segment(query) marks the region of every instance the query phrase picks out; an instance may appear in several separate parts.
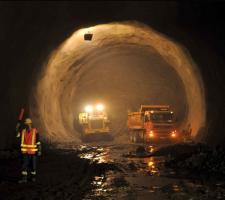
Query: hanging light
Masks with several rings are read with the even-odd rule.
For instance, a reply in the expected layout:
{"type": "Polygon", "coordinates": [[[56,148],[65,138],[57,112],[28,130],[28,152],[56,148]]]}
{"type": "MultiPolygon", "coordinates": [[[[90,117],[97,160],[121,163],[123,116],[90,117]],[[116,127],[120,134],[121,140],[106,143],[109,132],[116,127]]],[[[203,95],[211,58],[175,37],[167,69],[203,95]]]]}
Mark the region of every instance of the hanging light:
{"type": "Polygon", "coordinates": [[[88,31],[88,32],[84,34],[84,40],[87,41],[91,41],[93,37],[93,34],[88,31]]]}

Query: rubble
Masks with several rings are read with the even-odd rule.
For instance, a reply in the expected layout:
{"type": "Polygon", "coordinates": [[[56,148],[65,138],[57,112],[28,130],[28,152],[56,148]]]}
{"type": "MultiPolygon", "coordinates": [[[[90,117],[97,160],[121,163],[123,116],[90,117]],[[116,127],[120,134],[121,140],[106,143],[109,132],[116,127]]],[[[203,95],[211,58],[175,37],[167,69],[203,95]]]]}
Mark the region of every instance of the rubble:
{"type": "Polygon", "coordinates": [[[143,146],[138,146],[136,150],[136,154],[141,154],[141,155],[146,153],[145,147],[143,146]]]}
{"type": "Polygon", "coordinates": [[[126,154],[123,154],[123,157],[136,158],[134,157],[140,158],[144,158],[153,156],[152,155],[152,153],[147,150],[146,149],[144,146],[138,146],[135,151],[131,151],[126,154]]]}
{"type": "Polygon", "coordinates": [[[216,177],[221,179],[225,179],[225,148],[221,146],[213,147],[208,146],[204,144],[178,144],[171,146],[166,147],[155,152],[155,155],[161,155],[166,156],[165,166],[173,169],[180,174],[184,174],[189,176],[193,176],[203,178],[211,178],[216,177]]]}
{"type": "Polygon", "coordinates": [[[125,187],[129,185],[127,181],[126,181],[124,177],[118,177],[114,179],[113,182],[113,186],[118,187],[125,187]]]}

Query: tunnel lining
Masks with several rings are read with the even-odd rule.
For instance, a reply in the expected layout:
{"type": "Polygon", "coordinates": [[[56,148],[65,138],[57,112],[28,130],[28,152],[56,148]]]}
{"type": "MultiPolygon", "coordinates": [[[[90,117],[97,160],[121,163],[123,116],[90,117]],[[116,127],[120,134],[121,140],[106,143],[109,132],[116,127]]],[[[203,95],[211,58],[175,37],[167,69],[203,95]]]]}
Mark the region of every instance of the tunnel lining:
{"type": "MultiPolygon", "coordinates": [[[[65,116],[62,106],[60,102],[61,96],[55,94],[63,94],[64,87],[63,83],[71,81],[66,75],[70,69],[71,71],[71,76],[76,72],[76,76],[77,82],[83,72],[82,69],[82,57],[92,55],[96,48],[102,48],[106,46],[117,46],[124,43],[145,48],[153,48],[174,68],[181,78],[184,83],[189,105],[189,111],[188,118],[186,123],[191,122],[194,134],[195,136],[198,131],[205,124],[205,100],[203,83],[199,72],[195,64],[188,53],[188,51],[167,37],[155,31],[149,27],[139,23],[129,22],[123,23],[113,23],[94,26],[89,28],[94,34],[93,42],[89,43],[84,43],[83,38],[83,33],[88,29],[81,29],[77,31],[61,45],[51,56],[47,64],[43,66],[42,77],[37,84],[36,93],[35,97],[39,99],[37,107],[31,106],[31,114],[36,109],[39,114],[39,118],[34,116],[34,120],[39,121],[43,129],[47,131],[46,137],[58,140],[77,140],[73,135],[72,121],[66,123],[64,121],[68,122],[68,118],[72,119],[74,117],[68,116],[67,120],[62,116],[65,116]],[[50,93],[55,96],[56,102],[49,102],[48,97],[50,93]],[[52,114],[57,118],[50,119],[52,114]],[[82,51],[82,55],[78,53],[82,51]],[[65,124],[69,124],[66,128],[65,124]],[[189,87],[191,85],[194,87],[189,87]]],[[[71,98],[74,94],[70,94],[71,98]]]]}

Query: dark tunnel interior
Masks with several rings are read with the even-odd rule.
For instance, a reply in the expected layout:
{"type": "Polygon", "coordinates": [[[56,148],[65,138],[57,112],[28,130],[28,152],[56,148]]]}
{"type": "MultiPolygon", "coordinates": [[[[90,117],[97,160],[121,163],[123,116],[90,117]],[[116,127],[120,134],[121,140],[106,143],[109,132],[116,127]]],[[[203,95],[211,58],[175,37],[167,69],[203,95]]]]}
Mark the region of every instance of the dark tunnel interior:
{"type": "Polygon", "coordinates": [[[188,122],[192,123],[196,139],[212,144],[225,144],[224,121],[224,77],[225,73],[224,60],[224,33],[223,8],[218,8],[218,4],[211,6],[207,3],[186,3],[170,2],[159,4],[152,2],[85,2],[69,2],[65,1],[58,4],[37,2],[33,4],[29,2],[17,3],[0,2],[0,21],[1,29],[0,36],[1,68],[1,82],[0,86],[2,97],[0,101],[2,106],[1,113],[2,129],[0,137],[0,148],[9,148],[12,144],[15,136],[14,129],[20,109],[24,107],[27,114],[33,117],[35,125],[39,128],[43,138],[54,141],[80,141],[78,136],[79,128],[77,124],[78,113],[82,111],[86,104],[99,102],[104,103],[112,121],[113,135],[117,142],[125,139],[127,110],[137,110],[141,104],[169,104],[175,110],[180,127],[185,126],[188,122]],[[93,41],[89,42],[83,41],[83,35],[86,27],[93,33],[93,41]],[[213,9],[218,9],[217,15],[213,14],[213,9]]]}

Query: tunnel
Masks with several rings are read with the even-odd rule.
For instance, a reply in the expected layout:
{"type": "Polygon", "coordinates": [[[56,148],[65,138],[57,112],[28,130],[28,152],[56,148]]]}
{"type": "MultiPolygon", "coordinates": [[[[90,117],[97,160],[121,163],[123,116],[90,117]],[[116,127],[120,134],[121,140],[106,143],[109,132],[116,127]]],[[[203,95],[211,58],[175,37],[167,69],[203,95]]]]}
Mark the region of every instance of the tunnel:
{"type": "Polygon", "coordinates": [[[1,71],[0,89],[2,95],[0,99],[1,109],[2,132],[0,136],[0,148],[10,148],[15,142],[15,128],[21,108],[25,108],[25,117],[31,116],[43,139],[58,141],[72,141],[80,142],[80,132],[77,122],[78,114],[83,111],[85,105],[90,104],[103,103],[110,117],[113,137],[118,141],[126,140],[126,123],[128,111],[137,111],[141,104],[169,104],[176,114],[180,129],[191,123],[193,130],[193,136],[199,141],[203,141],[210,144],[224,144],[224,73],[224,47],[223,12],[218,5],[171,2],[166,3],[142,2],[123,2],[119,4],[111,2],[106,3],[100,2],[94,3],[68,2],[57,4],[49,3],[45,4],[39,3],[24,2],[19,4],[0,3],[0,13],[2,30],[0,34],[1,71]],[[84,33],[93,33],[92,41],[84,41],[84,33]]]}
{"type": "Polygon", "coordinates": [[[175,112],[178,122],[179,129],[185,128],[189,122],[193,130],[192,134],[195,136],[201,128],[205,126],[206,111],[204,87],[201,75],[198,68],[185,47],[165,35],[156,31],[151,27],[136,21],[126,21],[124,22],[115,22],[95,25],[77,30],[73,33],[49,55],[36,78],[37,80],[30,97],[30,113],[34,123],[39,125],[45,134],[44,138],[54,141],[80,141],[80,136],[78,122],[78,118],[79,112],[82,112],[86,104],[99,103],[103,103],[110,117],[112,129],[111,133],[117,142],[127,139],[126,123],[127,117],[127,111],[137,111],[142,104],[169,105],[175,112]],[[94,35],[91,41],[84,41],[84,34],[90,32],[94,35]]]}
{"type": "Polygon", "coordinates": [[[225,133],[224,129],[225,119],[225,78],[225,4],[217,1],[156,1],[19,1],[0,2],[0,119],[1,123],[0,138],[0,189],[1,199],[157,199],[222,199],[225,195],[225,133]],[[140,108],[147,108],[143,105],[161,105],[161,110],[152,110],[140,113],[140,108]],[[133,115],[139,123],[133,126],[130,122],[133,115]],[[158,114],[163,113],[158,121],[158,114]],[[98,124],[107,126],[99,128],[98,124]],[[95,118],[96,113],[102,116],[95,118]]]}

